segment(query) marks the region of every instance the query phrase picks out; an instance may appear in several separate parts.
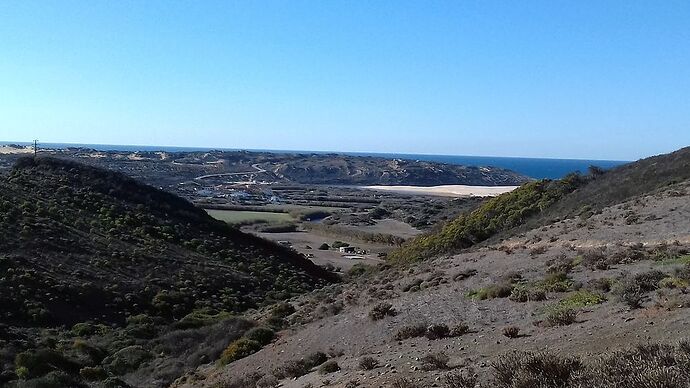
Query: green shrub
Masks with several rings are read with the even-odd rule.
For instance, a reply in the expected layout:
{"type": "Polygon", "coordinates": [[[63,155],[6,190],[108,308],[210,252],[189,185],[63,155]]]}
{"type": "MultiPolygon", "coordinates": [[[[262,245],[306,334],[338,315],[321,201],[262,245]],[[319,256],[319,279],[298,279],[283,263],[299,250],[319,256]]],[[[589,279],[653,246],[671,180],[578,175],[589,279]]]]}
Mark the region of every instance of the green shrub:
{"type": "Polygon", "coordinates": [[[82,354],[86,355],[90,359],[92,363],[96,364],[100,364],[107,355],[107,352],[97,346],[90,344],[83,340],[78,339],[74,341],[73,348],[82,354]]]}
{"type": "Polygon", "coordinates": [[[15,369],[25,368],[28,373],[27,378],[39,377],[56,370],[66,372],[70,374],[76,374],[79,370],[79,365],[75,362],[67,358],[63,354],[51,349],[41,349],[33,351],[27,351],[19,353],[15,358],[15,369]]]}
{"type": "Polygon", "coordinates": [[[257,327],[249,330],[244,336],[249,339],[257,342],[264,346],[268,344],[273,340],[275,336],[275,332],[269,328],[263,327],[257,327]]]}
{"type": "Polygon", "coordinates": [[[526,285],[516,285],[512,290],[509,299],[516,302],[541,301],[546,300],[546,291],[542,288],[526,285]]]}
{"type": "Polygon", "coordinates": [[[620,279],[614,290],[614,292],[620,299],[623,302],[631,308],[638,308],[642,306],[642,304],[646,297],[646,293],[658,289],[660,282],[668,276],[663,272],[656,270],[626,276],[620,279]]]}
{"type": "Polygon", "coordinates": [[[24,366],[20,366],[15,369],[15,373],[19,379],[24,380],[28,378],[29,378],[30,374],[28,368],[24,366]]]}
{"type": "Polygon", "coordinates": [[[505,283],[498,283],[500,284],[495,284],[469,292],[468,295],[471,298],[481,300],[510,297],[512,290],[512,285],[505,283]]]}
{"type": "Polygon", "coordinates": [[[587,180],[577,175],[572,175],[560,180],[554,181],[544,180],[527,183],[512,191],[493,198],[483,203],[480,207],[468,214],[463,214],[445,225],[440,231],[419,236],[408,241],[399,249],[393,252],[388,256],[391,261],[402,263],[421,260],[436,255],[451,252],[469,247],[490,237],[501,231],[523,224],[528,218],[541,212],[566,195],[584,184],[587,180]]]}
{"type": "Polygon", "coordinates": [[[318,248],[320,250],[329,250],[330,248],[330,246],[326,243],[321,244],[318,248]]]}
{"type": "Polygon", "coordinates": [[[294,307],[291,304],[287,303],[279,303],[274,306],[271,310],[271,315],[274,316],[284,318],[292,314],[296,311],[294,307]]]}
{"type": "Polygon", "coordinates": [[[577,291],[559,301],[558,305],[563,308],[571,308],[575,309],[580,308],[597,305],[606,301],[605,297],[599,294],[594,293],[584,290],[580,290],[582,291],[577,291]]]}
{"type": "Polygon", "coordinates": [[[85,336],[89,336],[95,334],[97,330],[95,326],[93,324],[86,322],[82,322],[84,323],[78,323],[73,326],[71,330],[71,333],[76,336],[84,337],[85,336]]]}
{"type": "Polygon", "coordinates": [[[558,307],[554,308],[547,312],[546,319],[546,325],[551,327],[556,326],[564,326],[569,325],[575,322],[577,315],[577,311],[571,308],[562,308],[558,307]]]}
{"type": "Polygon", "coordinates": [[[120,376],[140,368],[142,364],[152,359],[153,355],[141,346],[137,345],[125,347],[114,354],[104,359],[103,364],[108,372],[120,376]]]}
{"type": "Polygon", "coordinates": [[[107,372],[101,367],[82,367],[79,372],[80,376],[85,380],[90,381],[100,381],[105,380],[108,376],[107,372]]]}
{"type": "Polygon", "coordinates": [[[262,346],[259,342],[246,338],[241,338],[234,341],[223,351],[221,355],[220,360],[221,365],[226,365],[230,363],[240,359],[248,356],[260,350],[262,346]]]}
{"type": "Polygon", "coordinates": [[[566,292],[571,288],[573,284],[572,280],[568,278],[567,273],[563,272],[559,272],[553,273],[547,275],[544,280],[540,283],[540,287],[549,292],[566,292]]]}
{"type": "Polygon", "coordinates": [[[668,277],[663,279],[659,283],[659,287],[663,288],[667,288],[676,289],[674,288],[683,289],[690,287],[690,283],[687,279],[676,277],[668,277]]]}

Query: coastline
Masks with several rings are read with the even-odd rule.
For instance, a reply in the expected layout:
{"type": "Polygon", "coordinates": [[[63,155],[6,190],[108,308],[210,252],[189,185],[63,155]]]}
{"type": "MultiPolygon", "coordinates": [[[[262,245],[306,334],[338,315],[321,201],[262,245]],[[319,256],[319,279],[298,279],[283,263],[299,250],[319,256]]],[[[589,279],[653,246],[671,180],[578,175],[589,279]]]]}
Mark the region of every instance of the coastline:
{"type": "Polygon", "coordinates": [[[408,194],[453,197],[478,196],[496,196],[513,190],[520,186],[480,186],[458,185],[441,185],[439,186],[431,186],[427,187],[423,186],[364,186],[361,188],[365,189],[377,191],[394,192],[408,194]]]}

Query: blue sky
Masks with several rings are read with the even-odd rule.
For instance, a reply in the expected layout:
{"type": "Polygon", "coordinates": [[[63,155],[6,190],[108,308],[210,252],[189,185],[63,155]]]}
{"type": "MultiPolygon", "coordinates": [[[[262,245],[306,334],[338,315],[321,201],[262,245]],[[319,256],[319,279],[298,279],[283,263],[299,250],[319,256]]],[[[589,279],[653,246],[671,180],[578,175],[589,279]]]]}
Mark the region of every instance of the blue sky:
{"type": "Polygon", "coordinates": [[[0,140],[117,144],[130,144],[512,156],[617,159],[630,160],[690,145],[690,7],[688,1],[309,1],[4,1],[0,2],[0,140]]]}

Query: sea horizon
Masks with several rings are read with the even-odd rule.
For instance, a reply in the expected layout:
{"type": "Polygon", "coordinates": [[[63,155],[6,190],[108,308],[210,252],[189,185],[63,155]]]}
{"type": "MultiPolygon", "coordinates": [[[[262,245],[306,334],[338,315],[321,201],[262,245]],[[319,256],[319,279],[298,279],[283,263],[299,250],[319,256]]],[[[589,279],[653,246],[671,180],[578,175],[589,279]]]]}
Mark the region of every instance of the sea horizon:
{"type": "MultiPolygon", "coordinates": [[[[586,172],[590,166],[595,166],[605,169],[609,169],[632,161],[591,159],[517,157],[428,154],[373,152],[343,151],[286,150],[266,149],[207,147],[179,146],[137,145],[90,144],[82,143],[39,143],[39,148],[52,149],[64,149],[73,148],[90,149],[98,151],[153,152],[174,152],[241,151],[292,154],[309,154],[326,155],[333,154],[338,155],[424,161],[456,165],[503,168],[514,171],[535,179],[558,179],[572,172],[586,172]]],[[[0,145],[11,145],[30,146],[34,143],[25,142],[0,141],[0,145]]]]}

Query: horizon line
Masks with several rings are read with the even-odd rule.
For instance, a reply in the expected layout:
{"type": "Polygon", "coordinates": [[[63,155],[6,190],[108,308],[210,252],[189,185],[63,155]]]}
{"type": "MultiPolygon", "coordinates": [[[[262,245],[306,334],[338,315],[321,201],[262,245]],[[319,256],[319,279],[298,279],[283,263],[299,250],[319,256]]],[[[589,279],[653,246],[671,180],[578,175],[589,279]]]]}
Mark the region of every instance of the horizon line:
{"type": "MultiPolygon", "coordinates": [[[[286,153],[290,154],[299,153],[330,154],[344,155],[353,154],[365,156],[369,155],[382,156],[389,155],[445,157],[466,157],[495,159],[499,158],[506,159],[525,159],[548,160],[587,161],[618,162],[632,162],[636,160],[599,159],[577,158],[540,157],[528,156],[507,156],[485,155],[451,154],[423,153],[397,152],[363,151],[344,151],[322,150],[297,150],[262,148],[231,148],[199,146],[157,145],[133,144],[80,143],[63,142],[39,142],[39,150],[41,144],[60,146],[89,149],[89,146],[118,147],[146,147],[150,148],[161,147],[161,149],[145,150],[150,152],[161,151],[166,151],[162,148],[172,148],[189,149],[189,152],[200,151],[242,151],[253,152],[286,153]]],[[[34,142],[0,140],[0,145],[8,145],[15,144],[25,146],[32,146],[34,142]]],[[[109,151],[129,151],[124,149],[119,150],[115,149],[109,151]]],[[[55,147],[61,149],[67,147],[55,147]]],[[[655,156],[650,154],[648,157],[655,156]]]]}

